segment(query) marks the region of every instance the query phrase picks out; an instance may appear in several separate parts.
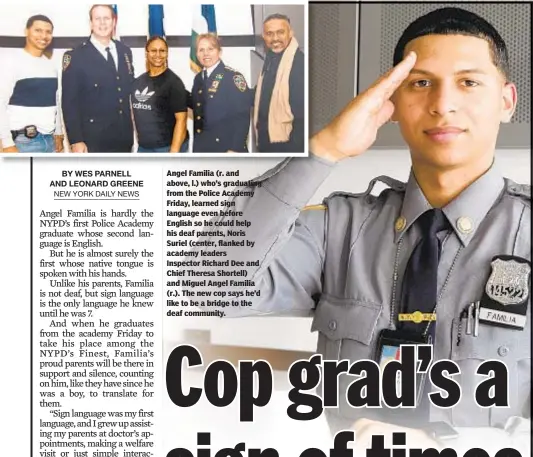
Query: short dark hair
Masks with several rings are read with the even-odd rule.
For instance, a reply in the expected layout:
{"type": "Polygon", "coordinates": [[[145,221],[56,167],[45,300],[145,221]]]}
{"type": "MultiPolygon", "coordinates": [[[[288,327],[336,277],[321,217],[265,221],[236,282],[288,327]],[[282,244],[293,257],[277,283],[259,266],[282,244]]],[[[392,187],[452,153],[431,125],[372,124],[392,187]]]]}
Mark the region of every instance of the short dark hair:
{"type": "Polygon", "coordinates": [[[54,27],[52,22],[47,16],[39,14],[38,15],[34,15],[30,17],[27,21],[26,25],[26,29],[28,29],[37,21],[42,21],[48,23],[52,26],[52,30],[54,27]]]}
{"type": "Polygon", "coordinates": [[[114,9],[112,5],[110,4],[95,4],[90,8],[89,15],[91,22],[92,20],[92,14],[94,9],[98,7],[106,7],[110,10],[112,14],[112,18],[116,18],[116,14],[114,9]]]}
{"type": "Polygon", "coordinates": [[[275,14],[271,14],[268,16],[266,18],[263,22],[263,24],[267,23],[268,21],[276,19],[280,20],[284,20],[288,22],[290,25],[290,19],[288,16],[278,13],[273,13],[275,14]]]}
{"type": "Polygon", "coordinates": [[[447,7],[438,9],[418,18],[407,27],[400,38],[395,48],[393,60],[394,65],[398,64],[404,57],[405,49],[408,43],[417,38],[424,36],[433,34],[442,35],[463,35],[477,37],[485,40],[489,45],[493,62],[508,81],[510,76],[508,51],[504,40],[495,28],[487,21],[475,13],[454,7],[447,7]]]}

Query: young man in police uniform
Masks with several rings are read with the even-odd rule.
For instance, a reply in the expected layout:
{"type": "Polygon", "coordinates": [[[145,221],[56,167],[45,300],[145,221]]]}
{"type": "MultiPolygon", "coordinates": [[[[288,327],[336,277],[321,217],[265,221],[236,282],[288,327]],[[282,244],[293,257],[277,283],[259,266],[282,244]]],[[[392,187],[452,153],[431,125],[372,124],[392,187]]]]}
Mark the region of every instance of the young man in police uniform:
{"type": "MultiPolygon", "coordinates": [[[[252,224],[247,231],[247,247],[226,247],[228,258],[241,262],[261,260],[259,268],[248,268],[248,277],[260,290],[260,298],[249,297],[256,313],[314,313],[313,330],[319,331],[318,350],[326,359],[345,360],[380,359],[384,337],[391,333],[406,342],[416,338],[433,344],[434,360],[451,359],[459,366],[462,396],[455,408],[441,409],[429,404],[425,422],[406,428],[408,445],[420,448],[440,447],[423,428],[423,423],[443,421],[459,429],[469,445],[485,448],[488,440],[525,451],[529,447],[530,356],[530,188],[503,178],[493,161],[499,124],[511,120],[517,101],[516,87],[509,81],[507,47],[496,30],[479,16],[456,8],[446,8],[417,19],[404,32],[395,50],[395,67],[359,96],[310,141],[311,155],[308,159],[289,159],[256,180],[262,186],[254,188],[253,197],[236,197],[234,209],[252,224]],[[398,122],[412,157],[412,171],[406,184],[387,177],[374,178],[365,194],[334,193],[320,205],[301,211],[325,179],[342,160],[364,153],[374,142],[378,128],[391,118],[398,122]],[[505,363],[509,373],[509,406],[484,408],[475,403],[474,391],[484,377],[475,374],[478,364],[491,358],[505,363]],[[369,195],[377,179],[390,187],[377,197],[369,195]],[[414,295],[416,308],[406,307],[414,295]]],[[[346,390],[353,377],[339,377],[339,408],[326,410],[332,430],[355,428],[359,445],[366,446],[372,435],[381,434],[389,440],[400,421],[385,408],[352,408],[346,401],[346,390]]],[[[399,412],[405,419],[420,412],[404,409],[399,412]]]]}
{"type": "Polygon", "coordinates": [[[134,76],[133,62],[131,49],[112,38],[116,22],[115,13],[111,5],[95,5],[90,9],[91,37],[79,47],[65,53],[63,60],[62,91],[62,107],[67,136],[72,152],[131,152],[133,144],[133,129],[130,105],[130,94],[134,76]]]}

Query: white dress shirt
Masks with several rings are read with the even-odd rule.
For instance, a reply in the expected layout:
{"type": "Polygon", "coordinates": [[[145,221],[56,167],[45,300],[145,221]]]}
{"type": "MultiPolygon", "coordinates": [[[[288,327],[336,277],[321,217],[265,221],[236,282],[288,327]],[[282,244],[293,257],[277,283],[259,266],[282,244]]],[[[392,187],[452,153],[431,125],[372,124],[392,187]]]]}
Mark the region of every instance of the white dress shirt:
{"type": "Polygon", "coordinates": [[[116,68],[118,72],[118,55],[115,42],[111,39],[108,46],[105,46],[101,43],[92,35],[91,34],[90,41],[101,54],[107,61],[107,53],[106,48],[109,47],[110,49],[111,54],[114,60],[116,68]]]}

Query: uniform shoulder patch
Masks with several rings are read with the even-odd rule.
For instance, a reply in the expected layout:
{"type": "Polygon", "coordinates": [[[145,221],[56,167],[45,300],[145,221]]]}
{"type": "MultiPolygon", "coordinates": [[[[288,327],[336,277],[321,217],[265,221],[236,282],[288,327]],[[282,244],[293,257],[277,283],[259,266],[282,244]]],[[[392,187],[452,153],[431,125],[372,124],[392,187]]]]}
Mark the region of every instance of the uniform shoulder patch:
{"type": "Polygon", "coordinates": [[[506,189],[509,194],[521,197],[531,201],[531,186],[526,184],[519,184],[514,182],[510,180],[506,180],[506,189]]]}
{"type": "Polygon", "coordinates": [[[241,92],[245,92],[247,89],[247,83],[243,75],[239,74],[235,74],[233,77],[233,80],[236,86],[241,92]]]}
{"type": "Polygon", "coordinates": [[[69,66],[71,62],[72,57],[70,53],[70,51],[66,51],[63,56],[62,65],[62,70],[65,71],[69,66]]]}
{"type": "Polygon", "coordinates": [[[311,205],[305,206],[302,210],[302,211],[315,210],[327,210],[327,206],[323,204],[314,204],[316,205],[311,205]]]}

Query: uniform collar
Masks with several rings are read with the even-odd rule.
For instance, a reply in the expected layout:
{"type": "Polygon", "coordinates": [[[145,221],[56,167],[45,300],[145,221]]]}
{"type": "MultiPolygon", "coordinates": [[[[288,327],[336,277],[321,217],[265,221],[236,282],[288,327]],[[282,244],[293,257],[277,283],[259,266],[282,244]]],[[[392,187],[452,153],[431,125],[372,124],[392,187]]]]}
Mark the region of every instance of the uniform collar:
{"type": "MultiPolygon", "coordinates": [[[[93,46],[102,53],[106,54],[106,47],[108,47],[102,44],[91,34],[89,41],[93,44],[93,46]]],[[[111,50],[116,50],[116,45],[113,39],[111,39],[108,46],[111,50]]]]}
{"type": "Polygon", "coordinates": [[[207,73],[208,79],[211,75],[219,65],[223,65],[223,64],[222,60],[219,60],[219,61],[210,67],[206,68],[203,69],[207,71],[207,73]]]}
{"type": "MultiPolygon", "coordinates": [[[[482,221],[504,188],[504,180],[497,167],[493,164],[489,170],[468,187],[458,196],[442,209],[455,233],[465,247],[474,236],[482,221]]],[[[398,242],[405,232],[412,226],[419,216],[432,207],[427,200],[419,186],[412,170],[411,171],[405,193],[400,215],[395,222],[395,242],[398,242]]]]}

